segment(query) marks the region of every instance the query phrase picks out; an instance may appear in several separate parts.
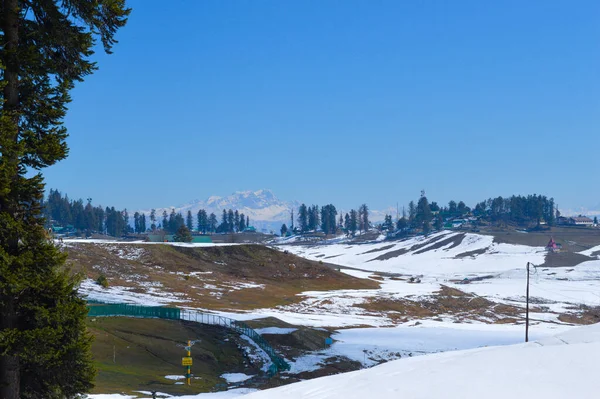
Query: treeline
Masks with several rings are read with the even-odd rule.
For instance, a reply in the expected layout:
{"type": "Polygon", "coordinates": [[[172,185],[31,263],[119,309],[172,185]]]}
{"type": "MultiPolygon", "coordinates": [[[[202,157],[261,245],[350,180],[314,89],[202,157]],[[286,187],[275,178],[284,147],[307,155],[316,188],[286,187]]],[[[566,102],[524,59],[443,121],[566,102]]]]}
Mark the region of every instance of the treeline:
{"type": "Polygon", "coordinates": [[[338,211],[333,204],[324,205],[320,209],[318,205],[307,206],[303,203],[299,207],[297,215],[297,226],[294,226],[294,212],[291,213],[291,224],[290,228],[284,223],[281,228],[281,235],[284,236],[290,233],[297,233],[304,234],[313,231],[319,230],[327,235],[336,233],[342,231],[350,234],[355,235],[357,231],[366,231],[370,230],[369,209],[366,204],[361,205],[357,211],[353,209],[344,215],[340,213],[337,219],[338,211]]]}
{"type": "Polygon", "coordinates": [[[102,232],[109,235],[116,236],[120,236],[129,233],[131,229],[128,222],[129,217],[126,209],[124,210],[118,210],[112,207],[93,206],[89,197],[85,204],[82,199],[76,200],[70,200],[66,194],[64,196],[57,190],[51,189],[47,199],[43,202],[44,210],[43,214],[46,220],[47,227],[51,227],[52,222],[62,227],[71,226],[77,231],[89,233],[96,232],[102,232]]]}
{"type": "MultiPolygon", "coordinates": [[[[450,200],[447,205],[440,206],[436,201],[429,202],[423,190],[418,201],[410,201],[407,208],[403,207],[401,216],[397,214],[395,219],[389,214],[385,215],[384,221],[376,227],[383,232],[409,235],[414,232],[422,232],[426,234],[434,230],[443,230],[445,223],[468,218],[471,224],[511,224],[525,227],[538,226],[543,222],[550,226],[554,225],[559,214],[555,207],[554,199],[543,195],[513,196],[505,198],[501,197],[493,198],[477,203],[475,207],[471,208],[463,201],[450,200]]],[[[357,210],[353,209],[344,214],[340,213],[336,220],[338,213],[334,205],[330,204],[320,208],[316,205],[308,206],[301,204],[295,220],[292,211],[291,224],[290,228],[284,223],[281,228],[282,237],[292,232],[302,234],[319,230],[328,235],[342,232],[354,236],[358,232],[368,231],[372,227],[369,218],[369,207],[365,204],[361,205],[357,210]],[[297,227],[293,225],[296,220],[297,227]]]]}
{"type": "Polygon", "coordinates": [[[497,222],[512,223],[520,225],[529,225],[533,224],[540,225],[543,220],[549,227],[555,224],[558,211],[555,208],[555,203],[553,198],[547,198],[546,196],[533,194],[526,196],[513,196],[505,198],[501,197],[493,198],[481,202],[476,205],[472,213],[476,216],[480,216],[492,222],[497,222]]]}
{"type": "MultiPolygon", "coordinates": [[[[196,231],[203,234],[216,233],[228,233],[241,232],[250,226],[250,218],[237,210],[223,210],[220,222],[214,213],[208,214],[206,210],[202,209],[198,210],[195,217],[189,209],[185,217],[180,212],[176,212],[173,208],[169,214],[164,209],[160,221],[156,214],[156,210],[152,209],[149,216],[150,222],[150,231],[162,230],[170,234],[176,234],[183,225],[190,231],[196,231]]],[[[134,213],[134,231],[138,233],[142,233],[146,231],[146,217],[144,213],[134,213]]]]}
{"type": "Polygon", "coordinates": [[[220,222],[214,213],[209,214],[201,208],[194,217],[191,211],[187,212],[186,217],[172,209],[170,213],[165,210],[159,219],[156,210],[152,209],[148,217],[145,213],[135,212],[133,216],[133,227],[129,223],[129,216],[127,209],[119,210],[112,207],[93,206],[91,197],[85,203],[82,199],[72,200],[57,190],[51,189],[47,199],[43,202],[44,212],[47,227],[54,225],[65,227],[72,226],[75,231],[89,235],[95,232],[117,237],[133,233],[154,232],[161,229],[168,234],[176,234],[183,225],[190,231],[197,231],[204,234],[215,233],[241,232],[251,225],[249,217],[235,210],[224,210],[220,222]]]}
{"type": "Polygon", "coordinates": [[[436,202],[429,202],[423,190],[417,203],[410,201],[407,214],[403,208],[402,217],[398,217],[395,224],[391,215],[386,215],[381,229],[390,232],[395,231],[406,232],[415,229],[428,233],[433,229],[440,230],[444,227],[444,222],[473,216],[478,223],[485,222],[499,224],[513,224],[521,226],[538,226],[543,222],[550,226],[555,224],[556,219],[554,199],[542,195],[512,196],[507,198],[499,197],[480,202],[472,209],[462,201],[457,202],[453,200],[449,202],[447,206],[440,207],[436,202]]]}

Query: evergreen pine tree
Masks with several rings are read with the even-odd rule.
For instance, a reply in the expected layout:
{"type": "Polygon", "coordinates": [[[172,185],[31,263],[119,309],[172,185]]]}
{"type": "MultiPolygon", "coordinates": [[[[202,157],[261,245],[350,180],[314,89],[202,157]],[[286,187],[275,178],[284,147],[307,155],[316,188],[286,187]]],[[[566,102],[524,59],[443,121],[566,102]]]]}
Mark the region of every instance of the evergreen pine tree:
{"type": "Polygon", "coordinates": [[[135,212],[134,215],[134,229],[135,233],[139,233],[140,231],[140,216],[139,212],[135,212]]]}
{"type": "Polygon", "coordinates": [[[168,215],[166,210],[164,210],[162,216],[162,228],[167,234],[169,229],[169,227],[168,229],[169,223],[168,215]]]}
{"type": "Polygon", "coordinates": [[[221,232],[225,232],[229,231],[227,219],[227,210],[225,209],[223,209],[221,220],[221,224],[218,226],[217,231],[223,233],[221,232]]]}
{"type": "Polygon", "coordinates": [[[156,210],[154,209],[152,209],[150,215],[151,226],[150,227],[152,231],[155,231],[157,227],[156,224],[157,219],[156,218],[156,210]]]}
{"type": "Polygon", "coordinates": [[[178,229],[173,237],[174,241],[179,242],[191,242],[192,240],[192,236],[190,230],[183,223],[178,229]]]}
{"type": "Polygon", "coordinates": [[[234,213],[232,209],[229,209],[227,213],[227,232],[233,232],[234,228],[234,213]]]}
{"type": "Polygon", "coordinates": [[[298,219],[297,217],[298,225],[298,229],[299,227],[301,233],[305,233],[308,229],[308,211],[306,206],[303,202],[299,207],[298,212],[298,219]]]}
{"type": "Polygon", "coordinates": [[[285,237],[287,234],[288,229],[287,228],[286,224],[284,224],[286,223],[282,224],[280,231],[281,233],[281,237],[285,237]]]}
{"type": "Polygon", "coordinates": [[[353,236],[355,235],[358,228],[358,213],[356,210],[352,209],[350,212],[349,223],[349,227],[348,229],[350,234],[353,236]]]}
{"type": "Polygon", "coordinates": [[[366,204],[362,204],[359,208],[359,229],[362,231],[368,231],[370,227],[369,216],[369,210],[367,205],[366,204]]]}
{"type": "Polygon", "coordinates": [[[41,210],[44,186],[41,170],[65,158],[68,152],[66,143],[67,131],[63,124],[70,98],[69,93],[75,84],[97,68],[89,58],[93,53],[95,41],[99,36],[105,50],[110,52],[116,30],[125,24],[128,13],[123,1],[93,2],[80,0],[62,1],[49,0],[45,1],[5,0],[0,4],[0,66],[1,94],[0,111],[0,399],[34,398],[73,398],[91,389],[94,373],[90,351],[91,338],[85,327],[87,311],[85,301],[77,296],[77,282],[65,265],[66,258],[46,236],[41,210]]]}
{"type": "Polygon", "coordinates": [[[392,220],[392,216],[386,214],[384,218],[384,222],[382,225],[382,230],[389,232],[393,232],[395,226],[392,220]]]}
{"type": "Polygon", "coordinates": [[[416,223],[415,219],[416,213],[416,206],[414,202],[415,201],[410,201],[408,207],[408,220],[409,224],[411,227],[415,227],[416,223]]]}
{"type": "Polygon", "coordinates": [[[186,219],[186,226],[188,229],[188,231],[192,231],[193,229],[193,219],[191,211],[192,210],[188,210],[187,212],[186,219]]]}
{"type": "Polygon", "coordinates": [[[202,233],[202,234],[206,234],[209,229],[209,219],[205,210],[204,209],[200,209],[197,214],[197,219],[198,231],[202,233]]]}
{"type": "Polygon", "coordinates": [[[448,206],[448,212],[450,217],[455,217],[458,215],[457,204],[454,200],[450,200],[448,206]]]}
{"type": "Polygon", "coordinates": [[[210,233],[215,233],[217,229],[218,221],[218,220],[215,214],[213,213],[212,212],[209,216],[208,221],[208,231],[212,232],[210,233]]]}
{"type": "Polygon", "coordinates": [[[170,214],[169,213],[168,225],[168,229],[167,231],[172,234],[176,233],[176,232],[178,228],[177,215],[174,208],[172,208],[170,214]]]}
{"type": "Polygon", "coordinates": [[[430,209],[428,200],[426,196],[424,191],[422,191],[421,196],[417,204],[415,219],[415,222],[418,227],[422,228],[424,232],[428,233],[430,230],[430,224],[433,218],[433,215],[430,209]]]}
{"type": "Polygon", "coordinates": [[[238,211],[237,208],[234,212],[233,218],[233,222],[234,228],[232,229],[238,232],[240,231],[239,227],[240,221],[240,216],[238,211]]]}
{"type": "Polygon", "coordinates": [[[349,233],[350,227],[350,217],[348,213],[346,213],[344,217],[344,228],[347,234],[349,233]]]}
{"type": "Polygon", "coordinates": [[[246,219],[244,214],[242,213],[240,214],[239,227],[239,231],[244,231],[246,227],[246,219]]]}
{"type": "Polygon", "coordinates": [[[407,228],[408,228],[409,224],[408,220],[404,217],[401,218],[397,220],[396,226],[397,230],[403,231],[404,230],[407,228]]]}
{"type": "Polygon", "coordinates": [[[326,205],[321,208],[321,229],[326,235],[330,234],[331,230],[330,220],[329,215],[329,205],[326,205]]]}
{"type": "Polygon", "coordinates": [[[121,231],[120,236],[127,235],[130,231],[131,230],[129,224],[129,218],[128,214],[127,209],[125,209],[121,212],[120,225],[121,226],[120,233],[121,231]]]}
{"type": "Polygon", "coordinates": [[[443,228],[443,221],[442,216],[438,214],[436,218],[435,217],[434,227],[437,231],[441,231],[443,228]]]}

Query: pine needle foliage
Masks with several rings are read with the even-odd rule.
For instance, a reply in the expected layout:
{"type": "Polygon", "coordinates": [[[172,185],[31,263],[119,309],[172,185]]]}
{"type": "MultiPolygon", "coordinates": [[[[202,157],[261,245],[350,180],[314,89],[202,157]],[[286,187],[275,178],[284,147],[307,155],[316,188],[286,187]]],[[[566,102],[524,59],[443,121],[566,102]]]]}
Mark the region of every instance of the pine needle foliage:
{"type": "Polygon", "coordinates": [[[41,170],[68,156],[67,131],[63,123],[74,84],[95,71],[96,65],[90,60],[97,40],[108,54],[116,42],[114,35],[119,28],[125,25],[129,12],[124,0],[0,0],[0,174],[0,315],[0,397],[4,399],[33,398],[74,398],[91,389],[95,372],[90,354],[91,338],[85,329],[86,303],[77,296],[78,279],[65,266],[66,256],[56,247],[45,231],[41,208],[44,186],[41,170]]]}

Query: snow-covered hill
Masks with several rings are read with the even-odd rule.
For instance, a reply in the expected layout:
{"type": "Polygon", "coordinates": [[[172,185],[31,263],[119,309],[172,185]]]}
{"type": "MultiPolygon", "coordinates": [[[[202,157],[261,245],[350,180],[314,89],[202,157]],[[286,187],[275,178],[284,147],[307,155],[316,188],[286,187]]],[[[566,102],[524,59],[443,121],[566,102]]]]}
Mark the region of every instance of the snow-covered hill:
{"type": "MultiPolygon", "coordinates": [[[[533,398],[554,399],[573,398],[584,399],[597,397],[596,360],[600,353],[600,323],[566,331],[528,343],[445,352],[415,357],[408,357],[392,361],[367,369],[304,381],[276,388],[250,393],[248,389],[242,389],[178,397],[182,399],[242,398],[247,399],[294,399],[298,398],[325,399],[399,398],[422,399],[440,398],[455,399],[526,399],[533,398]]],[[[94,399],[132,399],[139,396],[111,395],[90,395],[94,399]]],[[[422,332],[426,335],[437,332],[424,329],[415,329],[414,333],[422,332]]],[[[441,338],[448,336],[447,332],[437,331],[441,338]]],[[[477,335],[473,335],[476,341],[482,339],[477,335]]],[[[150,398],[143,394],[140,398],[150,398]]]]}
{"type": "Polygon", "coordinates": [[[348,399],[373,397],[380,398],[482,398],[495,399],[518,398],[598,398],[595,361],[600,354],[600,324],[570,330],[554,337],[527,344],[442,353],[393,361],[368,369],[311,380],[254,393],[243,397],[248,399],[297,398],[327,399],[342,398],[348,399]]]}
{"type": "MultiPolygon", "coordinates": [[[[417,300],[422,302],[432,300],[444,285],[497,304],[516,306],[512,314],[497,315],[495,306],[483,318],[471,313],[467,318],[477,322],[496,322],[502,319],[522,322],[525,304],[526,266],[528,262],[542,267],[531,268],[531,296],[536,298],[535,323],[556,325],[584,314],[586,307],[593,308],[599,306],[600,272],[600,260],[594,247],[573,255],[590,258],[574,267],[544,267],[547,254],[543,247],[536,247],[498,243],[489,235],[443,231],[431,235],[414,237],[401,241],[378,240],[373,242],[359,243],[343,238],[332,239],[317,244],[293,242],[296,237],[278,240],[281,249],[308,259],[364,270],[343,270],[357,277],[378,279],[383,287],[379,290],[357,291],[305,292],[306,300],[286,309],[279,309],[278,317],[290,320],[300,314],[309,315],[315,324],[322,320],[330,325],[334,321],[352,324],[387,325],[393,323],[383,315],[373,316],[376,307],[369,306],[371,302],[417,300]],[[369,313],[360,311],[369,308],[369,313]],[[283,310],[292,314],[281,314],[283,310]]],[[[439,309],[434,316],[464,323],[463,314],[448,314],[444,306],[444,315],[439,309]]]]}

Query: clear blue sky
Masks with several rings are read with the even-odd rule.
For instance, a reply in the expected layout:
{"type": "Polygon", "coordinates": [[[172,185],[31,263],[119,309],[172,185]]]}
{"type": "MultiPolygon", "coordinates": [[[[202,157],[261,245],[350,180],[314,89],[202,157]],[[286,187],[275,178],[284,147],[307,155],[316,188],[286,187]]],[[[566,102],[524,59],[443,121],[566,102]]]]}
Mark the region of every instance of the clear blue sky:
{"type": "Polygon", "coordinates": [[[270,188],[279,198],[321,204],[332,202],[343,209],[365,202],[375,209],[417,198],[423,188],[431,200],[463,199],[469,204],[491,196],[536,193],[554,196],[561,207],[594,206],[600,203],[600,2],[596,1],[313,1],[129,0],[133,10],[128,25],[118,33],[113,55],[96,54],[100,69],[75,89],[67,120],[71,156],[46,171],[48,188],[57,188],[75,198],[93,198],[94,203],[135,209],[175,205],[211,195],[228,195],[234,191],[270,188]]]}

